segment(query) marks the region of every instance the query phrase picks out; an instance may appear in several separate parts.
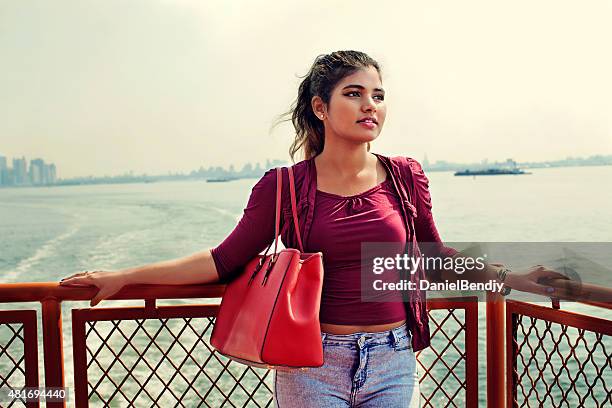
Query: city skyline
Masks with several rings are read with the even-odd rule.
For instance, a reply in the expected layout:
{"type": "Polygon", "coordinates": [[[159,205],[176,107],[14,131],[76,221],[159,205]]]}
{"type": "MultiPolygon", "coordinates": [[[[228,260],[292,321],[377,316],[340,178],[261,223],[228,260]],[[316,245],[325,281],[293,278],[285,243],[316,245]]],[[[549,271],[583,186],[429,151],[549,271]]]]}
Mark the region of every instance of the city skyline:
{"type": "MultiPolygon", "coordinates": [[[[168,181],[190,179],[223,179],[254,178],[260,177],[270,168],[289,165],[289,161],[268,158],[263,165],[259,162],[244,164],[238,171],[233,163],[225,166],[200,165],[199,169],[193,169],[186,173],[168,171],[151,174],[144,173],[136,175],[132,170],[112,175],[96,176],[91,175],[68,178],[57,177],[57,169],[54,163],[46,163],[40,158],[30,160],[30,168],[28,172],[26,158],[13,158],[13,168],[8,167],[7,157],[0,155],[0,187],[48,186],[55,185],[92,184],[168,181]]],[[[503,161],[483,159],[478,162],[466,163],[437,160],[431,163],[426,154],[420,161],[425,171],[453,171],[469,169],[473,170],[511,167],[528,168],[612,165],[612,155],[592,155],[588,157],[568,157],[554,161],[517,162],[510,158],[503,161]]]]}
{"type": "Polygon", "coordinates": [[[226,165],[230,157],[235,166],[270,157],[285,159],[294,133],[290,123],[283,123],[269,131],[276,118],[290,107],[301,79],[317,55],[340,49],[364,50],[380,62],[388,112],[382,134],[372,145],[373,151],[386,154],[467,162],[476,162],[486,157],[499,161],[511,157],[518,161],[555,160],[569,156],[612,155],[612,76],[612,56],[604,51],[612,34],[608,2],[599,0],[583,3],[520,0],[505,5],[483,0],[383,3],[375,7],[381,19],[369,25],[362,17],[370,2],[290,2],[271,0],[259,5],[248,1],[204,2],[194,0],[143,2],[87,2],[87,6],[75,7],[73,2],[61,0],[52,3],[6,0],[1,15],[0,53],[4,56],[0,103],[0,148],[5,156],[46,157],[61,168],[62,177],[114,174],[116,169],[150,174],[162,171],[187,172],[203,163],[226,165]]]}
{"type": "MultiPolygon", "coordinates": [[[[81,173],[70,177],[62,176],[60,171],[58,174],[57,165],[53,162],[53,178],[59,180],[64,180],[76,178],[97,177],[113,177],[122,176],[130,174],[151,175],[167,175],[188,173],[193,171],[193,168],[201,168],[204,166],[211,168],[216,167],[226,169],[226,168],[239,167],[243,168],[250,165],[260,166],[260,164],[272,162],[277,163],[289,163],[290,159],[271,158],[267,157],[254,161],[249,161],[241,163],[229,162],[218,164],[199,164],[182,172],[177,169],[159,169],[149,172],[139,172],[132,169],[117,169],[112,173],[99,174],[87,173],[87,169],[81,173]]],[[[463,161],[459,161],[449,158],[437,158],[431,159],[425,151],[423,157],[413,157],[427,168],[427,164],[443,164],[450,163],[463,165],[468,164],[489,163],[501,162],[507,160],[507,157],[501,155],[495,158],[484,157],[470,162],[463,161]]],[[[609,156],[598,152],[583,156],[569,156],[527,161],[513,158],[517,163],[531,163],[554,162],[575,159],[587,159],[599,156],[609,156]]],[[[0,151],[0,184],[7,184],[2,181],[2,168],[6,169],[8,165],[10,157],[4,156],[0,151]]],[[[25,160],[26,155],[22,154],[20,159],[25,160]]],[[[266,164],[262,168],[268,168],[266,164]]]]}
{"type": "MultiPolygon", "coordinates": [[[[273,158],[267,157],[256,160],[258,161],[214,163],[197,164],[193,167],[182,171],[178,169],[158,169],[148,172],[140,172],[133,169],[114,169],[112,173],[99,174],[89,173],[85,170],[73,176],[63,176],[57,169],[62,167],[53,163],[53,176],[54,180],[62,180],[92,177],[114,177],[132,174],[149,175],[161,175],[184,174],[192,172],[195,167],[199,169],[204,166],[208,168],[216,168],[229,169],[233,167],[243,168],[250,165],[255,166],[263,165],[264,169],[269,168],[268,163],[290,163],[290,159],[273,158]]],[[[472,161],[460,161],[450,158],[430,158],[426,151],[422,157],[408,156],[414,158],[427,168],[428,163],[434,164],[445,165],[446,163],[459,164],[468,164],[475,165],[490,162],[488,163],[503,162],[509,158],[503,155],[491,158],[489,157],[478,158],[472,161]]],[[[593,153],[585,155],[570,155],[563,157],[541,158],[533,160],[524,160],[513,158],[517,163],[539,163],[550,162],[571,161],[572,159],[587,160],[594,157],[605,156],[611,156],[612,154],[598,153],[593,153]]],[[[0,184],[7,184],[2,181],[2,169],[7,167],[9,162],[7,157],[0,151],[0,184]]],[[[26,155],[19,155],[15,158],[25,160],[26,155]]]]}
{"type": "Polygon", "coordinates": [[[29,170],[25,156],[12,158],[12,167],[7,166],[9,163],[8,158],[0,154],[0,186],[28,186],[51,185],[56,183],[57,179],[57,169],[55,163],[47,163],[41,158],[30,159],[29,170]]]}

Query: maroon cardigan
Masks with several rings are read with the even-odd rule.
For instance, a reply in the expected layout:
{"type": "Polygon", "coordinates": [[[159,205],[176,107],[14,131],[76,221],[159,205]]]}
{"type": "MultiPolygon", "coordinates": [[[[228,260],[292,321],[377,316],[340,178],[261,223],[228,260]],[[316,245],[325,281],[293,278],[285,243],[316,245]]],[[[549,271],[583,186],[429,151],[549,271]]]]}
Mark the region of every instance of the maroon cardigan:
{"type": "MultiPolygon", "coordinates": [[[[251,259],[266,248],[274,238],[274,217],[276,182],[276,171],[272,169],[266,172],[253,188],[242,218],[234,229],[211,253],[222,282],[227,282],[241,272],[244,265],[251,259]]],[[[418,243],[436,243],[427,245],[427,255],[448,257],[458,253],[454,249],[443,245],[436,229],[431,210],[431,198],[428,187],[429,182],[420,165],[415,159],[400,156],[392,158],[376,154],[384,165],[399,193],[402,204],[402,217],[407,230],[408,243],[413,256],[418,256],[421,252],[418,243]]],[[[313,218],[316,188],[316,172],[313,158],[296,163],[293,167],[296,187],[297,209],[302,242],[308,242],[313,218]]],[[[407,293],[409,297],[404,303],[407,319],[407,325],[411,332],[413,350],[418,351],[430,345],[430,336],[425,291],[414,290],[407,293]]],[[[281,229],[288,224],[281,236],[283,244],[288,248],[298,248],[292,220],[292,213],[290,204],[288,174],[283,172],[282,206],[281,229]]],[[[418,287],[418,281],[424,278],[426,272],[420,269],[409,277],[418,287]]]]}

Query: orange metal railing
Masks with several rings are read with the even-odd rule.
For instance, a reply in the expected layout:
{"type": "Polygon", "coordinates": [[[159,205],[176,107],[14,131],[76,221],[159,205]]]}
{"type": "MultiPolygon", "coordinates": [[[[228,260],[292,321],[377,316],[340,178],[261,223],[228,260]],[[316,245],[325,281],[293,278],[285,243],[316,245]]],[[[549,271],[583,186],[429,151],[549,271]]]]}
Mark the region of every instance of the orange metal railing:
{"type": "MultiPolygon", "coordinates": [[[[41,302],[42,337],[44,366],[44,384],[46,388],[65,387],[61,302],[66,301],[89,300],[98,292],[96,287],[64,287],[55,282],[48,283],[22,283],[0,284],[0,303],[41,302]]],[[[178,286],[147,285],[149,286],[128,286],[109,299],[116,300],[145,299],[145,309],[151,312],[155,311],[155,299],[213,298],[222,297],[224,290],[224,285],[200,285],[178,286]]],[[[23,326],[28,333],[23,342],[24,357],[28,363],[24,370],[25,382],[19,382],[0,372],[0,386],[19,388],[41,386],[32,379],[38,380],[38,345],[36,333],[32,334],[32,330],[36,330],[36,311],[3,311],[5,318],[27,314],[29,319],[23,326]]],[[[0,344],[0,361],[5,361],[10,345],[0,344]]],[[[63,402],[47,402],[46,407],[65,407],[63,402]]],[[[35,401],[27,404],[28,407],[37,407],[41,405],[35,401]]],[[[87,373],[75,372],[75,377],[80,378],[87,373]]],[[[1,320],[0,326],[4,332],[6,327],[1,320]]],[[[17,398],[10,404],[20,403],[17,398]]],[[[19,363],[13,365],[19,367],[19,363]]]]}
{"type": "Polygon", "coordinates": [[[465,407],[478,407],[478,297],[473,297],[442,299],[429,299],[428,304],[428,311],[430,319],[431,339],[432,346],[417,353],[417,360],[420,368],[421,394],[421,407],[426,408],[437,408],[441,406],[447,406],[459,400],[465,402],[465,407]]]}
{"type": "Polygon", "coordinates": [[[564,407],[612,407],[612,341],[612,322],[605,319],[547,307],[509,300],[506,305],[507,339],[507,407],[537,406],[564,407]]]}
{"type": "MultiPolygon", "coordinates": [[[[272,406],[271,374],[268,370],[256,369],[232,362],[214,351],[208,343],[218,306],[209,304],[157,306],[156,299],[220,298],[223,294],[224,285],[158,286],[127,286],[109,300],[145,299],[145,307],[129,307],[72,309],[72,356],[75,406],[112,404],[142,406],[189,406],[203,403],[207,406],[272,406]]],[[[479,387],[478,321],[486,322],[486,403],[488,407],[524,406],[546,400],[529,393],[530,387],[540,387],[530,372],[533,368],[521,363],[530,335],[517,338],[518,328],[527,326],[518,316],[527,316],[595,333],[597,344],[603,345],[610,335],[611,321],[547,308],[545,312],[524,302],[506,301],[498,294],[487,294],[486,319],[479,315],[477,298],[431,299],[428,303],[433,346],[417,354],[421,376],[423,407],[462,406],[477,408],[479,387]]],[[[61,302],[92,299],[98,289],[91,287],[63,287],[55,283],[0,284],[0,303],[40,302],[42,306],[42,334],[45,386],[65,387],[61,302]]],[[[21,340],[22,347],[11,353],[9,372],[0,371],[0,385],[35,387],[39,385],[36,322],[36,310],[0,311],[0,360],[21,340]]],[[[610,373],[609,361],[612,347],[598,347],[609,365],[597,366],[599,382],[609,392],[605,379],[610,373]]],[[[64,402],[46,403],[46,407],[64,407],[64,402]]],[[[36,400],[27,406],[38,407],[36,400]]]]}
{"type": "Polygon", "coordinates": [[[37,324],[36,312],[31,310],[17,310],[15,311],[0,311],[0,333],[5,335],[0,344],[0,358],[11,363],[12,367],[6,371],[0,374],[0,387],[15,381],[26,387],[39,387],[38,359],[37,324]]]}

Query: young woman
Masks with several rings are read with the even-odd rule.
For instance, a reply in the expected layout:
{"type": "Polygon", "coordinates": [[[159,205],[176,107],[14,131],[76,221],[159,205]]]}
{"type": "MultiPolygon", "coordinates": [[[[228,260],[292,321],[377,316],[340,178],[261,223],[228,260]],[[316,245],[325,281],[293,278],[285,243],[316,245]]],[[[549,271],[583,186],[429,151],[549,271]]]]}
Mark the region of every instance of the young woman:
{"type": "MultiPolygon", "coordinates": [[[[427,242],[440,243],[436,250],[443,257],[457,256],[457,252],[442,245],[432,217],[428,181],[417,161],[404,157],[392,158],[370,153],[370,143],[380,135],[387,113],[380,68],[377,62],[364,53],[355,51],[340,51],[318,57],[300,85],[297,100],[289,113],[297,134],[290,150],[291,157],[302,150],[306,159],[294,165],[300,229],[306,253],[322,251],[325,272],[320,313],[322,339],[324,347],[324,366],[303,371],[275,372],[275,400],[278,407],[419,407],[419,380],[415,352],[430,345],[426,309],[418,302],[393,301],[372,303],[362,302],[360,286],[361,242],[427,242]],[[403,217],[414,216],[414,232],[407,231],[403,217]],[[408,186],[409,191],[393,184],[393,177],[408,186]],[[405,199],[410,192],[413,203],[405,199]]],[[[275,172],[271,169],[254,186],[242,219],[226,239],[215,248],[178,259],[115,272],[84,272],[63,280],[62,285],[81,284],[96,285],[100,290],[91,302],[92,307],[127,284],[192,284],[229,280],[238,274],[244,264],[267,246],[274,239],[275,172]]],[[[550,289],[538,283],[538,279],[564,277],[538,265],[522,273],[508,274],[504,284],[515,289],[550,295],[550,289]]],[[[281,237],[286,247],[297,247],[291,220],[291,210],[288,205],[283,210],[283,223],[290,223],[281,237]]],[[[477,280],[497,279],[500,265],[487,265],[477,280]]],[[[286,174],[283,203],[289,202],[286,174]]]]}

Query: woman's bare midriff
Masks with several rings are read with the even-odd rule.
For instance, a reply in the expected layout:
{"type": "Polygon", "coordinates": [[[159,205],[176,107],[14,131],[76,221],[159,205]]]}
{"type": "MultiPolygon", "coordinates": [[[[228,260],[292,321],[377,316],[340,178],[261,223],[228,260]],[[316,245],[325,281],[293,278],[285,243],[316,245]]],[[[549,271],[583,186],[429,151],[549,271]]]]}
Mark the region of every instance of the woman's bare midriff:
{"type": "Polygon", "coordinates": [[[378,325],[341,325],[324,323],[320,323],[321,331],[326,333],[337,334],[349,334],[361,332],[378,332],[387,331],[395,328],[400,326],[405,323],[405,320],[401,320],[401,321],[378,325]]]}

